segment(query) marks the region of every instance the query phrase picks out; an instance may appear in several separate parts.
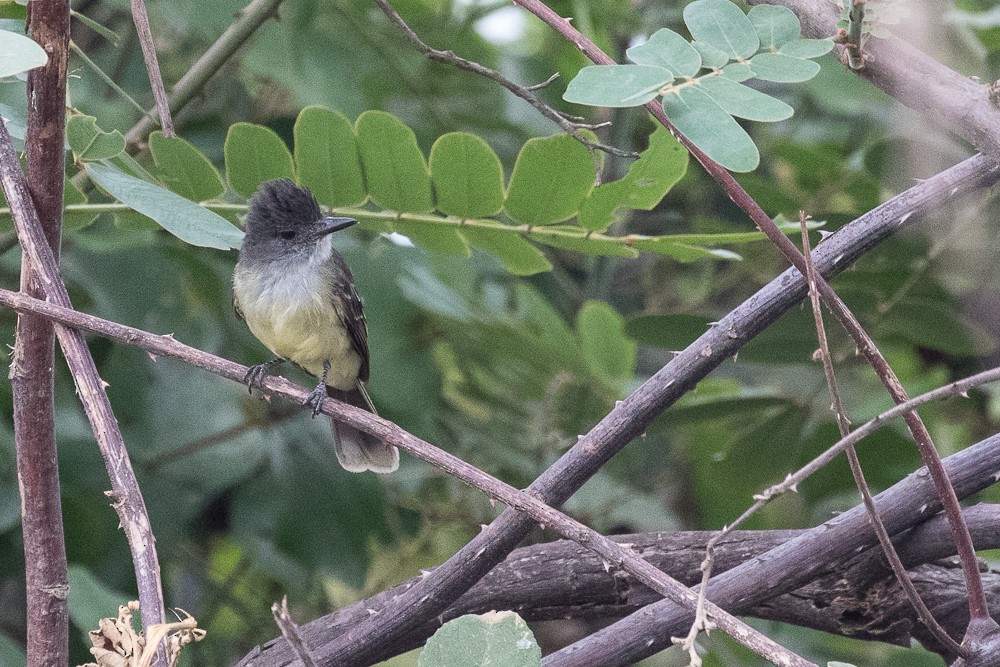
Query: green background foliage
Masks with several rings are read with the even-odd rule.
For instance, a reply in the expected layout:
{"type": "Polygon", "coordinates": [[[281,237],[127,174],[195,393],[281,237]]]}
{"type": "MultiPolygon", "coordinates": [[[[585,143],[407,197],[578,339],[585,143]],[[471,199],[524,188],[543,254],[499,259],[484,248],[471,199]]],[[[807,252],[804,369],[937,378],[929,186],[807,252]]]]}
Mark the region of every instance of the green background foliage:
{"type": "MultiPolygon", "coordinates": [[[[554,107],[613,125],[599,131],[600,141],[644,154],[638,161],[591,153],[493,83],[420,57],[391,24],[368,3],[288,0],[178,119],[179,140],[153,133],[147,154],[122,154],[120,138],[140,117],[131,104],[73,57],[69,146],[99,190],[69,189],[62,269],[78,309],[146,329],[247,364],[266,361],[267,353],[232,314],[230,280],[246,198],[264,178],[285,177],[310,186],[324,207],[360,218],[362,225],[333,239],[352,267],[368,316],[372,354],[371,395],[383,416],[516,486],[524,487],[622,398],[716,320],[785,268],[782,260],[678,145],[640,109],[587,107],[563,102],[568,83],[588,64],[574,47],[502,3],[404,0],[393,3],[427,43],[494,66],[526,85],[562,74],[539,94],[554,107]]],[[[296,619],[307,620],[382,589],[443,561],[500,511],[475,492],[405,455],[400,472],[386,477],[345,473],[331,455],[328,429],[291,404],[262,402],[239,385],[96,338],[90,342],[131,453],[156,533],[168,604],[191,612],[210,638],[187,649],[186,664],[226,664],[277,633],[268,607],[286,593],[296,619]]],[[[717,528],[732,520],[762,490],[836,440],[808,311],[795,309],[723,366],[611,462],[566,505],[570,513],[603,532],[717,528]]],[[[796,113],[781,122],[744,123],[718,104],[717,123],[737,125],[761,156],[760,166],[737,178],[770,214],[794,220],[803,208],[829,231],[969,153],[805,43],[789,42],[820,69],[813,79],[793,85],[746,81],[770,100],[766,121],[796,113]]],[[[943,204],[931,220],[870,254],[833,284],[871,332],[913,394],[997,362],[997,213],[991,200],[978,196],[960,204],[943,204]]],[[[73,656],[83,662],[85,632],[135,593],[127,546],[105,496],[106,473],[64,367],[57,366],[57,418],[69,561],[72,566],[73,656]]],[[[550,3],[619,61],[693,74],[694,57],[672,34],[695,39],[700,64],[730,62],[678,2],[560,1],[550,3]],[[676,56],[654,64],[649,37],[676,56]]],[[[23,572],[8,383],[0,395],[0,664],[15,663],[23,637],[23,572]]],[[[243,1],[149,3],[165,79],[174,83],[230,22],[243,1]]],[[[120,45],[74,21],[74,41],[130,95],[147,107],[152,102],[125,0],[95,0],[80,11],[119,34],[120,45]]],[[[1000,22],[988,1],[961,0],[936,32],[935,56],[983,80],[1000,74],[1000,22]]],[[[751,521],[753,528],[804,527],[858,502],[845,462],[838,461],[751,521]]],[[[1000,393],[989,390],[922,410],[941,451],[948,454],[998,429],[1000,393]]],[[[939,664],[931,656],[764,623],[765,632],[811,658],[869,665],[939,664]]],[[[829,325],[849,417],[857,423],[888,407],[888,400],[844,334],[829,325]]],[[[898,424],[872,436],[859,451],[876,491],[918,466],[917,455],[898,424]]],[[[0,113],[24,136],[24,84],[0,80],[0,113]]],[[[757,665],[761,662],[714,632],[706,664],[757,665]]],[[[774,47],[792,33],[760,12],[750,18],[756,41],[774,47]]],[[[4,286],[17,286],[18,253],[9,249],[0,259],[4,286]]],[[[542,624],[534,632],[544,651],[557,647],[559,634],[542,624]]],[[[17,29],[15,9],[1,2],[0,28],[17,29]]],[[[681,659],[673,648],[645,664],[674,665],[681,659]]],[[[3,340],[12,341],[14,316],[0,312],[3,340]]],[[[2,216],[4,248],[12,248],[8,216],[2,216]]],[[[736,55],[751,57],[759,48],[748,42],[736,55]]],[[[412,654],[393,664],[416,665],[412,654]]]]}

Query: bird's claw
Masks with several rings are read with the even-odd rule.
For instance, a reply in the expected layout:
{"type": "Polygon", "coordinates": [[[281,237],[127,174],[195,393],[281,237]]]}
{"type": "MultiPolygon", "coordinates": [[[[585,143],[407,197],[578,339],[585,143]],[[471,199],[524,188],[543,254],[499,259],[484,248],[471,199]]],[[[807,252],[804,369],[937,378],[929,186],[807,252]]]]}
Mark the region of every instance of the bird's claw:
{"type": "Polygon", "coordinates": [[[323,401],[327,396],[326,387],[322,383],[314,389],[302,403],[303,406],[308,406],[312,408],[312,414],[313,418],[320,414],[321,408],[323,401]]]}
{"type": "Polygon", "coordinates": [[[252,390],[255,388],[261,389],[269,373],[269,368],[270,364],[265,363],[251,366],[248,370],[243,379],[248,388],[248,392],[252,395],[252,390]]]}

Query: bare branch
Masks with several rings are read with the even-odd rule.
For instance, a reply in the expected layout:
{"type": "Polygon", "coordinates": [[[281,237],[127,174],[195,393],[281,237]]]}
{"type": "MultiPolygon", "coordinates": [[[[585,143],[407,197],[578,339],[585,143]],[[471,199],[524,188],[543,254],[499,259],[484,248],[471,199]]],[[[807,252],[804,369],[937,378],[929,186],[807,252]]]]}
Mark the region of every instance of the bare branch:
{"type": "MultiPolygon", "coordinates": [[[[610,568],[622,568],[653,590],[693,610],[698,598],[692,591],[655,568],[635,553],[547,505],[536,497],[510,486],[370,412],[327,398],[321,405],[321,412],[410,453],[516,510],[600,555],[610,568]]],[[[19,311],[27,311],[48,317],[62,324],[90,331],[124,344],[133,345],[161,357],[172,357],[242,384],[248,368],[180,343],[170,336],[160,336],[81,313],[68,308],[32,299],[0,289],[0,302],[19,311]]],[[[709,604],[706,608],[715,625],[755,652],[770,660],[791,666],[808,667],[813,665],[764,636],[742,621],[709,604]]],[[[280,396],[304,405],[311,392],[283,378],[268,375],[261,387],[265,394],[280,396]]]]}
{"type": "MultiPolygon", "coordinates": [[[[91,424],[111,480],[113,507],[120,517],[132,555],[143,613],[143,627],[148,635],[148,627],[164,622],[164,607],[159,565],[149,518],[119,428],[92,357],[80,332],[60,326],[55,331],[76,384],[77,391],[91,424]]],[[[25,265],[36,273],[41,288],[49,302],[69,308],[71,304],[54,256],[44,236],[6,126],[0,121],[0,177],[26,259],[25,265]]],[[[156,665],[166,666],[166,652],[161,646],[157,652],[156,665]]],[[[62,145],[60,141],[60,161],[62,154],[62,145]]]]}
{"type": "MultiPolygon", "coordinates": [[[[907,573],[876,510],[870,488],[865,478],[860,461],[854,448],[849,446],[845,451],[855,483],[861,494],[863,502],[884,554],[900,586],[911,603],[921,621],[939,641],[954,654],[964,656],[969,655],[969,651],[959,645],[941,626],[927,607],[907,573]]],[[[829,393],[831,397],[831,409],[835,415],[841,439],[846,438],[850,432],[850,423],[845,414],[829,348],[816,281],[815,269],[812,260],[805,213],[800,211],[800,224],[803,243],[803,252],[806,262],[809,295],[819,343],[819,354],[823,367],[829,393]]]]}
{"type": "Polygon", "coordinates": [[[298,627],[292,618],[287,605],[287,597],[283,597],[282,601],[273,603],[271,608],[272,614],[283,636],[292,647],[297,657],[302,663],[304,667],[317,667],[315,660],[312,656],[307,645],[300,635],[298,627]]]}
{"type": "Polygon", "coordinates": [[[157,115],[163,132],[168,137],[176,136],[173,125],[170,108],[163,82],[148,16],[143,0],[131,0],[130,3],[133,20],[136,27],[157,111],[157,115]]]}
{"type": "MultiPolygon", "coordinates": [[[[54,418],[54,343],[52,323],[33,317],[18,317],[16,339],[9,375],[12,389],[16,465],[21,501],[25,564],[27,627],[27,657],[29,667],[66,664],[68,657],[68,582],[54,418]]],[[[30,35],[48,54],[47,64],[28,73],[27,91],[30,110],[26,137],[27,167],[32,176],[30,192],[38,211],[40,241],[57,256],[60,248],[64,175],[64,133],[70,10],[68,0],[44,0],[28,4],[30,35]]],[[[37,298],[45,295],[29,262],[22,259],[20,290],[37,298]]]]}
{"type": "MultiPolygon", "coordinates": [[[[172,113],[178,113],[190,102],[221,67],[247,40],[254,32],[270,18],[275,15],[278,7],[283,0],[254,0],[241,11],[239,16],[171,89],[168,99],[168,106],[172,113]]],[[[142,140],[154,129],[155,123],[147,116],[141,119],[125,135],[126,141],[131,145],[142,140]]]]}
{"type": "MultiPolygon", "coordinates": [[[[494,609],[512,609],[528,621],[563,619],[604,620],[621,618],[659,600],[659,596],[623,572],[607,572],[601,559],[572,541],[562,540],[519,548],[451,606],[393,648],[398,654],[417,647],[446,621],[467,614],[478,614],[494,609]]],[[[737,604],[730,611],[744,615],[785,622],[862,639],[875,640],[908,647],[916,637],[925,647],[948,657],[948,651],[923,630],[904,595],[893,586],[892,575],[881,562],[881,549],[874,547],[852,558],[830,565],[833,569],[792,592],[749,606],[737,604]]],[[[923,595],[934,602],[935,608],[953,608],[964,605],[965,587],[954,566],[939,562],[955,553],[946,518],[938,515],[893,540],[923,595]]],[[[718,535],[711,530],[615,535],[614,541],[631,545],[653,564],[689,586],[700,579],[699,564],[707,542],[718,535]]],[[[719,571],[729,570],[805,533],[804,530],[733,531],[717,544],[716,560],[719,571]]],[[[420,583],[422,575],[300,627],[300,632],[313,640],[349,632],[389,598],[420,583]]],[[[964,510],[978,550],[1000,546],[1000,533],[994,529],[1000,519],[1000,505],[978,505],[964,510]]],[[[259,666],[284,664],[293,654],[271,648],[264,652],[259,666]]],[[[959,614],[947,614],[943,619],[951,633],[961,637],[968,619],[959,614]]],[[[990,574],[991,609],[1000,616],[1000,573],[990,574]]],[[[273,644],[285,644],[279,637],[273,644]]]]}

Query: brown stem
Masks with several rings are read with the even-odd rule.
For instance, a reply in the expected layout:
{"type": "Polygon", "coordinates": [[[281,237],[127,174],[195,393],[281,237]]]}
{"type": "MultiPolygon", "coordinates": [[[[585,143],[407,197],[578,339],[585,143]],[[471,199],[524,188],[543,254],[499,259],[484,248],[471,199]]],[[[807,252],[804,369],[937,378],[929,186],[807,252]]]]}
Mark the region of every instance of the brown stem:
{"type": "MultiPolygon", "coordinates": [[[[25,560],[28,666],[63,665],[68,661],[68,584],[54,418],[54,341],[52,323],[37,317],[20,316],[16,328],[16,340],[9,376],[12,384],[16,466],[20,491],[25,560]]],[[[69,0],[41,0],[28,4],[28,18],[32,38],[48,53],[47,64],[29,72],[27,86],[29,113],[26,139],[27,167],[31,176],[30,193],[38,212],[40,241],[58,258],[60,242],[64,173],[64,132],[69,30],[69,0]]],[[[35,298],[45,297],[30,263],[22,258],[20,289],[35,298]]]]}
{"type": "MultiPolygon", "coordinates": [[[[549,506],[532,494],[519,490],[492,477],[469,464],[369,412],[329,398],[322,403],[320,411],[412,454],[512,508],[601,556],[611,568],[622,569],[632,574],[636,579],[665,597],[693,610],[697,599],[689,589],[651,565],[630,549],[622,546],[549,506]]],[[[26,298],[16,293],[0,289],[0,302],[19,311],[26,310],[46,316],[64,325],[90,331],[124,344],[137,346],[157,356],[178,358],[190,364],[243,384],[248,368],[177,342],[172,336],[161,336],[78,312],[68,307],[26,298]]],[[[719,608],[709,604],[706,608],[715,626],[767,659],[792,666],[809,667],[813,665],[719,608]]],[[[312,392],[281,377],[268,376],[262,387],[265,394],[281,396],[303,405],[312,392]]]]}
{"type": "MultiPolygon", "coordinates": [[[[150,521],[116,420],[94,362],[81,332],[57,325],[56,333],[85,411],[89,419],[110,477],[112,506],[119,515],[132,554],[142,612],[143,627],[148,630],[149,626],[164,622],[163,598],[158,561],[150,521]]],[[[54,256],[45,239],[10,137],[5,125],[0,122],[0,178],[25,255],[25,265],[35,272],[47,301],[68,309],[71,305],[54,256]]],[[[161,643],[154,664],[163,667],[167,664],[165,649],[161,643]]]]}
{"type": "MultiPolygon", "coordinates": [[[[945,513],[951,521],[958,553],[969,589],[970,633],[985,635],[999,626],[990,618],[971,540],[955,494],[941,465],[940,459],[929,434],[918,414],[911,412],[904,419],[941,498],[945,513]]],[[[801,274],[805,274],[805,260],[793,243],[782,233],[754,199],[739,185],[731,173],[714,161],[673,127],[660,104],[653,100],[644,107],[663,125],[672,132],[723,189],[734,203],[746,212],[754,223],[801,274]]],[[[899,380],[858,320],[824,279],[817,275],[817,287],[824,303],[854,340],[860,352],[865,356],[895,403],[903,403],[908,398],[899,380]]],[[[600,65],[614,64],[613,60],[574,27],[539,0],[511,0],[532,13],[573,43],[594,62],[600,65]]]]}
{"type": "MultiPolygon", "coordinates": [[[[859,459],[853,445],[845,449],[851,472],[886,559],[903,591],[917,613],[920,620],[939,642],[956,655],[966,656],[970,653],[958,644],[936,620],[916,589],[905,568],[877,511],[859,459]]],[[[805,213],[800,211],[800,223],[810,300],[816,329],[820,355],[831,400],[831,409],[835,415],[841,439],[846,438],[850,432],[849,421],[845,414],[829,348],[816,281],[816,274],[812,260],[805,213]]]]}
{"type": "Polygon", "coordinates": [[[143,0],[131,0],[131,11],[141,47],[154,99],[160,125],[165,136],[171,137],[176,136],[173,125],[170,108],[159,65],[148,16],[143,0]]]}

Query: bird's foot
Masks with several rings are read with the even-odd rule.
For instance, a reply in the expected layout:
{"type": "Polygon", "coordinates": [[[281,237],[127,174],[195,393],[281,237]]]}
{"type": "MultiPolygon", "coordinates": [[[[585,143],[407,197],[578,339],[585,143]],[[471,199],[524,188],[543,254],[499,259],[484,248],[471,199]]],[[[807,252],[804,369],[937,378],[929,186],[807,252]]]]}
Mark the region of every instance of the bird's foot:
{"type": "Polygon", "coordinates": [[[315,418],[320,412],[323,401],[327,396],[326,385],[321,383],[314,388],[314,389],[301,405],[312,407],[312,416],[315,418]]]}
{"type": "Polygon", "coordinates": [[[282,363],[284,360],[279,358],[262,364],[255,365],[250,367],[245,375],[243,380],[251,394],[254,388],[262,388],[272,366],[282,363]]]}
{"type": "Polygon", "coordinates": [[[269,373],[270,364],[265,363],[251,366],[248,370],[244,377],[243,382],[248,387],[248,391],[251,395],[254,388],[261,388],[269,373]]]}

